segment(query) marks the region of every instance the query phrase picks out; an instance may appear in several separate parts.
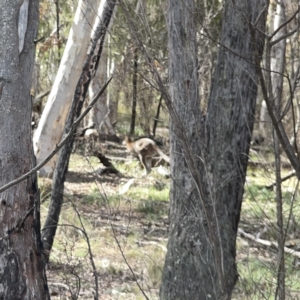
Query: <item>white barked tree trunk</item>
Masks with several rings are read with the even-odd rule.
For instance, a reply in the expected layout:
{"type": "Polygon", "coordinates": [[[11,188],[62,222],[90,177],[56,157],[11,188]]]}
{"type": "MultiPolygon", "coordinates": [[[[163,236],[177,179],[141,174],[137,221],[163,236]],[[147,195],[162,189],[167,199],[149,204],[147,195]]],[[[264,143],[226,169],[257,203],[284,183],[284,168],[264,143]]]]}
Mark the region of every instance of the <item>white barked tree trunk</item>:
{"type": "MultiPolygon", "coordinates": [[[[74,18],[74,22],[70,31],[67,43],[59,68],[57,75],[47,102],[42,114],[38,127],[33,137],[34,149],[38,164],[45,159],[60,141],[64,130],[65,122],[73,96],[74,96],[75,88],[81,74],[83,65],[87,52],[92,30],[92,25],[95,21],[99,5],[101,0],[92,0],[86,1],[80,0],[78,4],[77,10],[74,18]]],[[[56,156],[40,170],[40,176],[52,176],[56,161],[56,156]]]]}

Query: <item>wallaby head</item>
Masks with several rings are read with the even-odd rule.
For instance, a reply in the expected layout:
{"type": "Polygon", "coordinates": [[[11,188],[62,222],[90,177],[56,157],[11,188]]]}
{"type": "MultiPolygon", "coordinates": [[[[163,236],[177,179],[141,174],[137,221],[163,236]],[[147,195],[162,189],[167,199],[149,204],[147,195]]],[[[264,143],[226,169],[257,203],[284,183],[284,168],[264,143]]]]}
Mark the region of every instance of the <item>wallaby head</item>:
{"type": "Polygon", "coordinates": [[[129,136],[125,136],[123,141],[122,144],[127,146],[127,144],[132,142],[133,141],[131,137],[129,136]]]}

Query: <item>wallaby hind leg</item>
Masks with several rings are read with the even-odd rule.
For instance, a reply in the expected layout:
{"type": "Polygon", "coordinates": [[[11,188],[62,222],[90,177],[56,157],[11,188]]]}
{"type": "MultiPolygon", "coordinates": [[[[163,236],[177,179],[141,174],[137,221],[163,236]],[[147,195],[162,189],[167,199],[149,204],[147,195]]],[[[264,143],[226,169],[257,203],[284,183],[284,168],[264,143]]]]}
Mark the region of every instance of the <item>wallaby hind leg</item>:
{"type": "Polygon", "coordinates": [[[146,171],[145,175],[149,174],[151,171],[151,166],[149,169],[149,166],[147,164],[147,160],[145,156],[143,156],[140,152],[139,157],[140,161],[145,169],[145,173],[146,171]]]}
{"type": "Polygon", "coordinates": [[[151,171],[152,165],[152,158],[151,157],[147,157],[146,160],[147,170],[149,170],[148,173],[152,172],[151,171]]]}

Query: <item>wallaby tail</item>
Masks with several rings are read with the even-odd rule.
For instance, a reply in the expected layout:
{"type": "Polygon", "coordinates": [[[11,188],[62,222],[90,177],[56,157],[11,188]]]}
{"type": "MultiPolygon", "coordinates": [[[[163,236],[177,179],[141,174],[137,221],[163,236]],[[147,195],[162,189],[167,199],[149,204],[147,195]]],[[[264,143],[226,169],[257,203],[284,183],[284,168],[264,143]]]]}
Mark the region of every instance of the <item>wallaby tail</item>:
{"type": "Polygon", "coordinates": [[[157,146],[157,150],[160,155],[165,161],[169,163],[170,161],[169,155],[168,157],[167,155],[162,152],[164,151],[161,151],[157,146]]]}

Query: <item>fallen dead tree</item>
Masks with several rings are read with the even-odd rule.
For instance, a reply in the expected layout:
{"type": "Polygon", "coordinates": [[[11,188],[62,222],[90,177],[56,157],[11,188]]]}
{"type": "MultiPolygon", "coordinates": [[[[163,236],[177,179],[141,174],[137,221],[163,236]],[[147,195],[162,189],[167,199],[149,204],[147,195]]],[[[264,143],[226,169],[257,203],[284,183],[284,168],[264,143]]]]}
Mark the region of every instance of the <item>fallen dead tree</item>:
{"type": "MultiPolygon", "coordinates": [[[[260,244],[271,248],[275,250],[278,250],[278,244],[277,242],[273,242],[259,238],[257,238],[251,234],[247,233],[241,229],[239,227],[238,229],[238,234],[242,237],[244,237],[256,242],[260,244]]],[[[298,258],[300,258],[300,252],[287,247],[284,247],[284,252],[294,256],[298,258]]]]}

